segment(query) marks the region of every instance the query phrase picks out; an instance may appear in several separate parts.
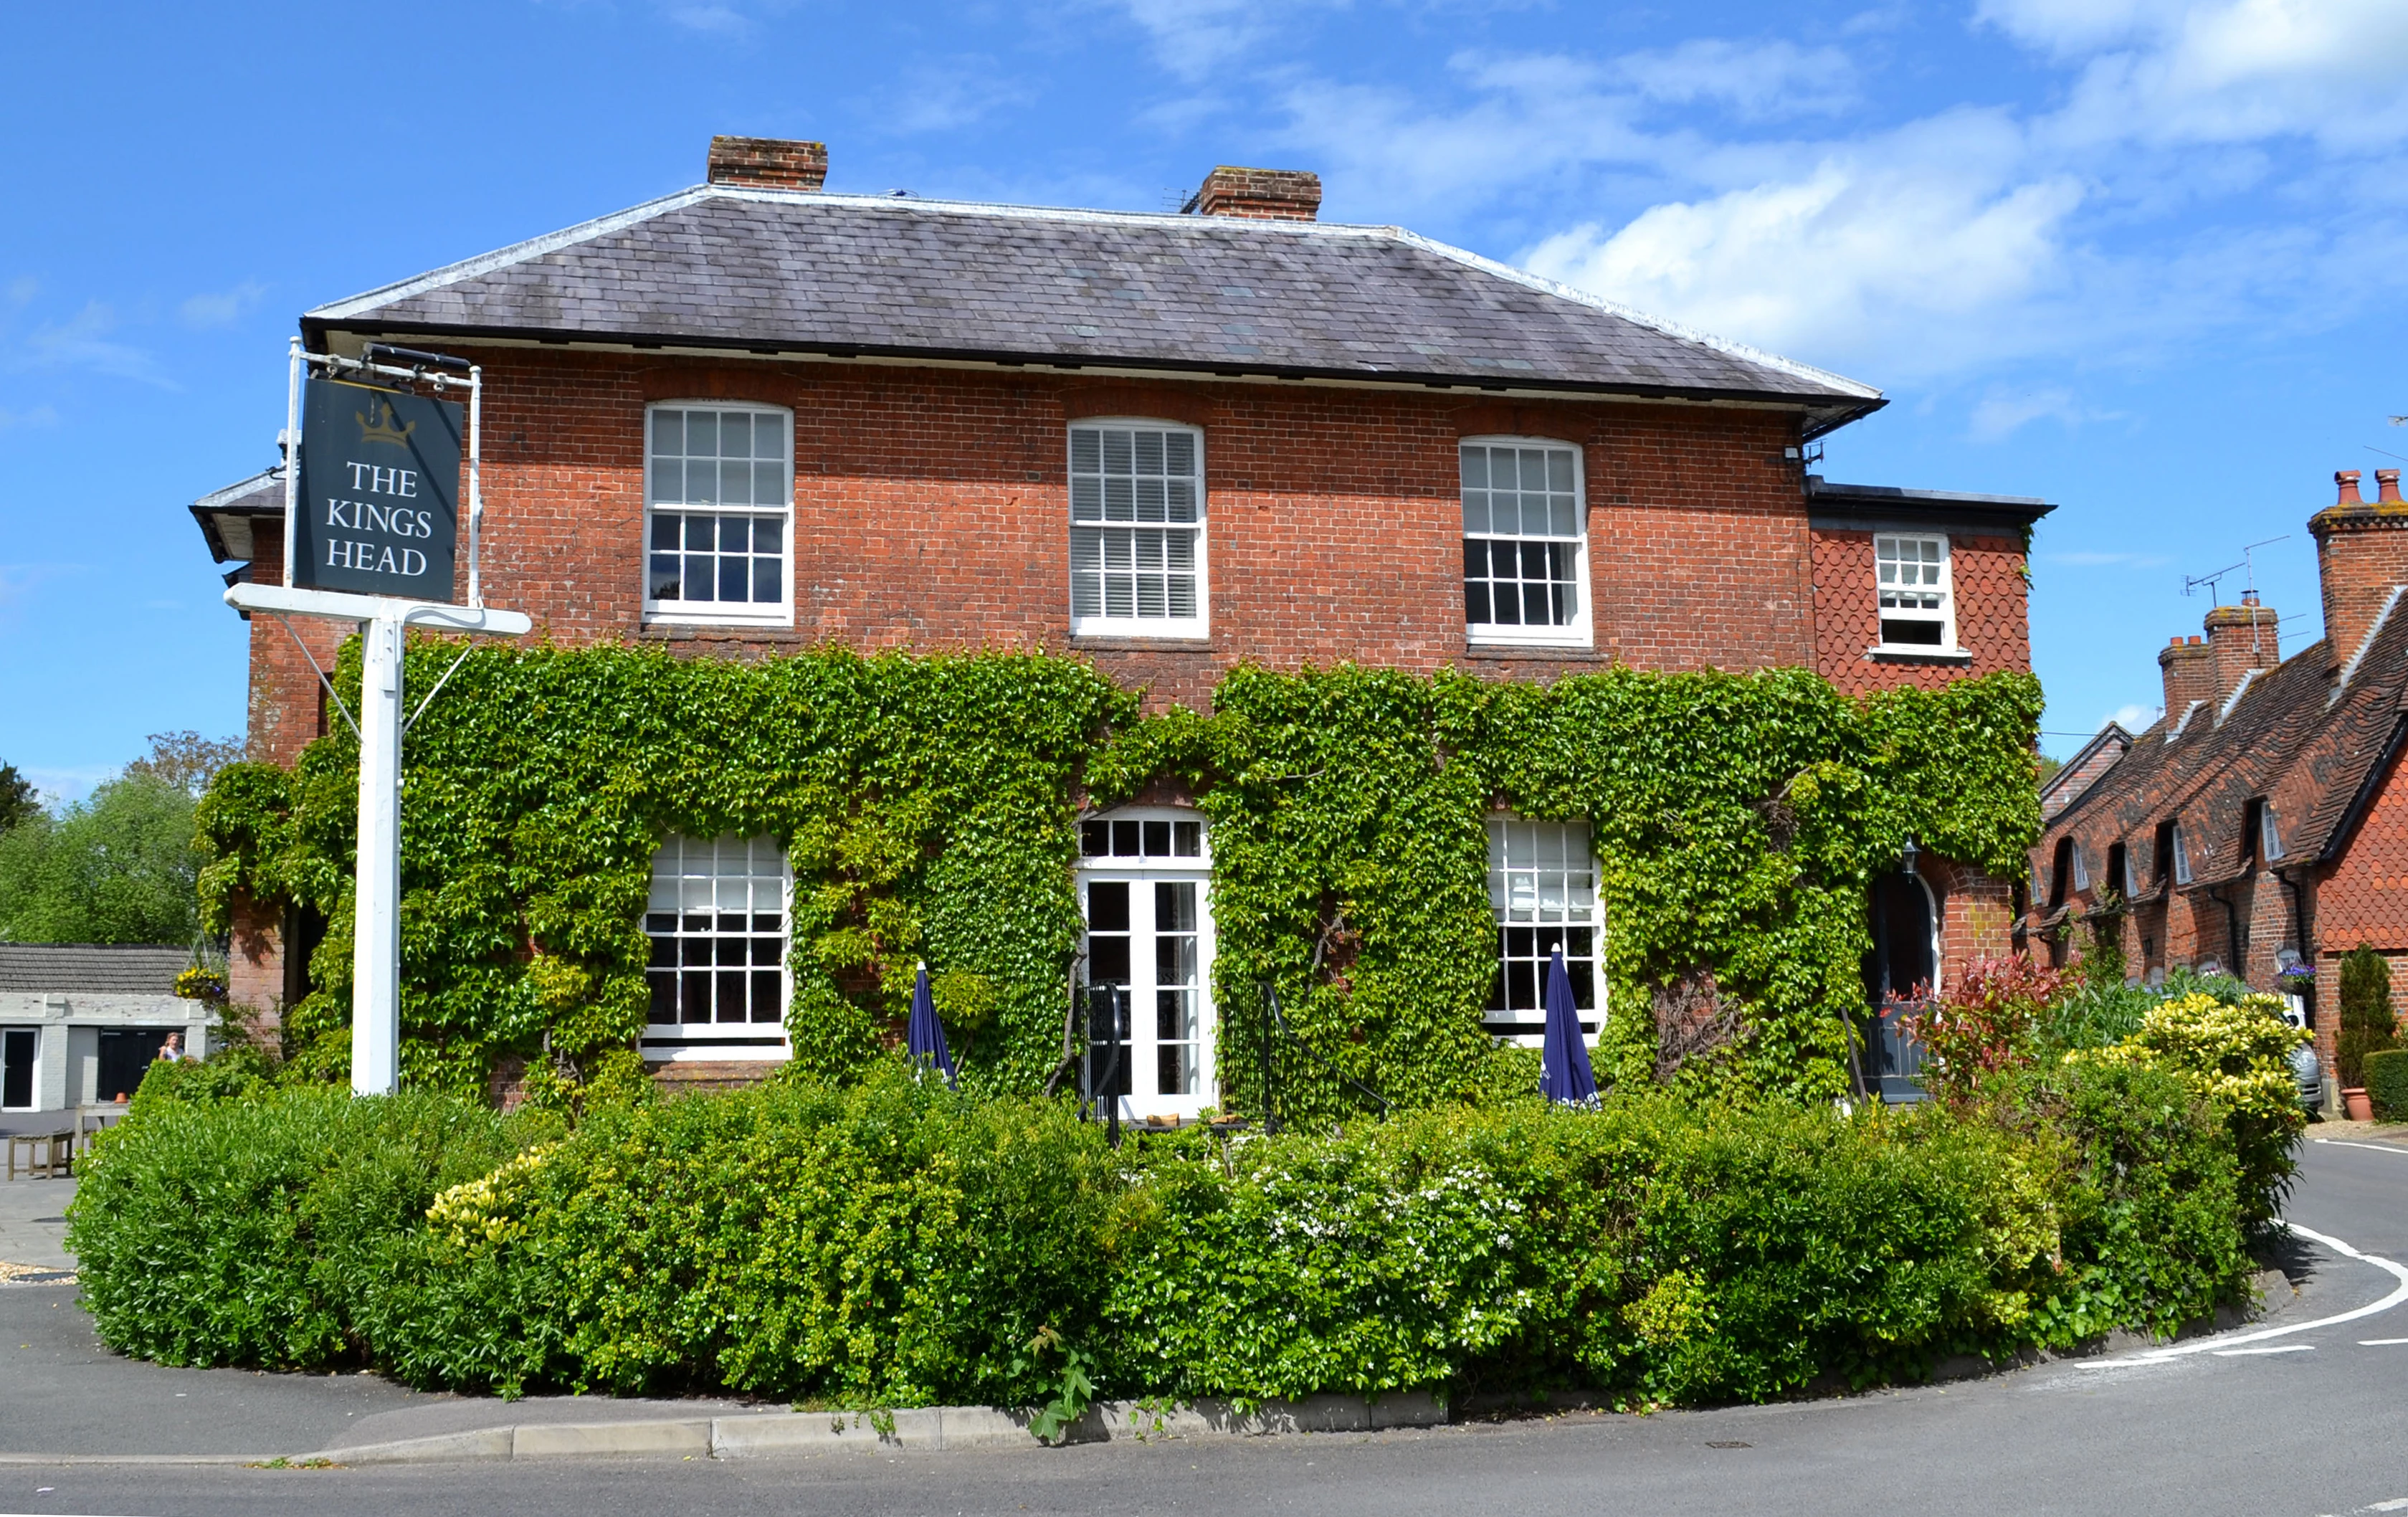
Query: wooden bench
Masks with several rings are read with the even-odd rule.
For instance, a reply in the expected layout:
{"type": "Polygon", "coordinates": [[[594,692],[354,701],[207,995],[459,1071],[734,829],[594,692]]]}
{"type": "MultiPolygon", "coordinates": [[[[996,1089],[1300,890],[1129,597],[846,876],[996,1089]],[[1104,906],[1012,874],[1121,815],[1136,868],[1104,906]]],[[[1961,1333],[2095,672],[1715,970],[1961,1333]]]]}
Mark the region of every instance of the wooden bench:
{"type": "Polygon", "coordinates": [[[70,1173],[77,1134],[71,1129],[53,1133],[12,1134],[7,1137],[7,1180],[17,1179],[21,1149],[27,1157],[27,1174],[33,1178],[62,1178],[70,1173]]]}

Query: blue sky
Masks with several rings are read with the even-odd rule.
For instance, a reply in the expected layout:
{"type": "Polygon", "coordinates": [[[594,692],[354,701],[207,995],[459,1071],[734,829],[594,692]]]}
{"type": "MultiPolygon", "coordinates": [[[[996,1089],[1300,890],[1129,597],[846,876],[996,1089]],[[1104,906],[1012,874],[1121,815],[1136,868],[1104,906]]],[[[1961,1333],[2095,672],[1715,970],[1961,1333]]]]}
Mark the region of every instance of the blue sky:
{"type": "Polygon", "coordinates": [[[2205,612],[2181,579],[2234,562],[2258,539],[2257,583],[2292,649],[2321,636],[2306,515],[2332,499],[2329,473],[2405,455],[2408,256],[2408,7],[2394,0],[2047,0],[1621,7],[1440,0],[1088,0],[953,6],[489,0],[408,7],[90,5],[21,9],[0,62],[0,753],[57,796],[82,793],[166,728],[236,733],[243,723],[243,639],[183,504],[268,462],[283,406],[282,346],[299,309],[693,183],[713,131],[827,140],[833,189],[1165,209],[1220,161],[1318,170],[1328,220],[1395,222],[1884,387],[1891,408],[1828,440],[1832,479],[2037,494],[2063,503],[2038,537],[2032,612],[2052,751],[2065,754],[2111,713],[2148,721],[2159,688],[2153,651],[2205,612]]]}

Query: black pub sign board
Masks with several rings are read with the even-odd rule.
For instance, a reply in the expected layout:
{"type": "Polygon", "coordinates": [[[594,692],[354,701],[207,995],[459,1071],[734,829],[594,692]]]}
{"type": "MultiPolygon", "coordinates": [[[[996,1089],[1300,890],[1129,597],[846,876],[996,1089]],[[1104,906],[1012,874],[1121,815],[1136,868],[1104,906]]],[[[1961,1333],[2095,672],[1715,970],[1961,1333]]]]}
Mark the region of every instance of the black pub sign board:
{"type": "Polygon", "coordinates": [[[383,595],[441,603],[452,601],[465,409],[454,402],[311,377],[306,387],[293,582],[297,587],[383,595]]]}

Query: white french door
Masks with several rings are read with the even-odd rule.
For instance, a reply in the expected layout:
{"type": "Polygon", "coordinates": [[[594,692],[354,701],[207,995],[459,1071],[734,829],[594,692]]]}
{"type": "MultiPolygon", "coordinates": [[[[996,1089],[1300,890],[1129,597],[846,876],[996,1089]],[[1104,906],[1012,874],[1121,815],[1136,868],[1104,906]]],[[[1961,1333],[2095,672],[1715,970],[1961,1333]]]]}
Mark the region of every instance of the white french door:
{"type": "Polygon", "coordinates": [[[1087,923],[1085,974],[1089,1008],[1091,1095],[1118,1100],[1125,1122],[1154,1117],[1194,1117],[1214,1101],[1213,1025],[1210,984],[1213,943],[1209,910],[1209,877],[1204,871],[1092,868],[1082,870],[1081,894],[1087,923]]]}

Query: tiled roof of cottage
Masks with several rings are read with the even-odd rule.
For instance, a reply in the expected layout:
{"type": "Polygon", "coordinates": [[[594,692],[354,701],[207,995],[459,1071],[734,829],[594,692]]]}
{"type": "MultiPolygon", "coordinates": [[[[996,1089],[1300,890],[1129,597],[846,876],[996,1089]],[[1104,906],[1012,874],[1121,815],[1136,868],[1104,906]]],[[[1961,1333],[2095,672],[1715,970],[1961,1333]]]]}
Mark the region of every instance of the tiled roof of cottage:
{"type": "Polygon", "coordinates": [[[1668,323],[1398,228],[1211,216],[1097,212],[706,185],[310,311],[303,327],[314,346],[329,334],[490,336],[843,357],[950,359],[1769,402],[1802,408],[1811,436],[1879,408],[1880,392],[1849,379],[1668,323]]]}
{"type": "Polygon", "coordinates": [[[177,977],[193,963],[191,950],[182,947],[140,945],[45,944],[0,943],[0,993],[172,995],[177,977]]]}
{"type": "MultiPolygon", "coordinates": [[[[2285,864],[2304,864],[2344,847],[2361,794],[2408,723],[2408,615],[2391,614],[2374,630],[2347,681],[2335,688],[2336,656],[2322,639],[2252,679],[2220,709],[2207,702],[2189,712],[2171,712],[2133,740],[2124,757],[2048,823],[2039,856],[2048,859],[2057,838],[2071,833],[2100,848],[2115,839],[2127,842],[2136,878],[2155,880],[2155,828],[2164,821],[2182,821],[2194,889],[2234,880],[2247,867],[2239,831],[2250,799],[2267,797],[2276,808],[2285,864]]],[[[2154,896],[2156,886],[2145,884],[2136,899],[2154,896]]]]}

